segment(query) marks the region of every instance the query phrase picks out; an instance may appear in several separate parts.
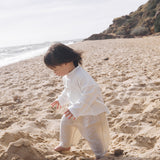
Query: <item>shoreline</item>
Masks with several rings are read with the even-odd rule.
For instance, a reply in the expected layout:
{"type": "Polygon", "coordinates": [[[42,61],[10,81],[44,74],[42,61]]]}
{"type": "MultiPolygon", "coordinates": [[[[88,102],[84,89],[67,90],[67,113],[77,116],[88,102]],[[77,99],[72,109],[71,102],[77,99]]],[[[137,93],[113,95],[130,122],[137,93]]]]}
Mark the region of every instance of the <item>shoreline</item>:
{"type": "MultiPolygon", "coordinates": [[[[76,46],[76,43],[94,42],[98,41],[96,42],[103,41],[112,41],[116,40],[114,41],[119,40],[117,41],[121,40],[119,41],[124,40],[124,41],[126,40],[128,41],[136,39],[145,39],[149,38],[160,37],[160,35],[159,34],[155,35],[141,37],[129,38],[122,38],[110,39],[94,40],[85,40],[85,41],[80,39],[80,41],[75,40],[75,42],[71,43],[73,42],[69,42],[72,41],[73,40],[68,40],[67,39],[68,43],[65,45],[74,46],[74,43],[76,46]]],[[[11,63],[3,66],[0,66],[0,68],[5,67],[12,65],[13,65],[20,62],[29,60],[34,59],[34,58],[43,56],[45,52],[41,53],[38,53],[38,55],[34,55],[33,57],[27,57],[24,59],[20,60],[16,62],[11,63]]],[[[48,47],[37,49],[30,52],[32,52],[39,50],[48,50],[46,49],[50,47],[49,45],[48,47]]],[[[31,45],[40,45],[38,44],[29,44],[27,45],[26,46],[31,45]]],[[[20,45],[20,46],[24,46],[26,45],[20,45]]],[[[47,42],[45,42],[43,42],[45,43],[41,43],[44,44],[47,42]]],[[[52,42],[48,42],[47,43],[51,43],[52,42]]],[[[12,47],[16,47],[18,46],[14,46],[12,47]]],[[[5,48],[7,47],[2,47],[5,48]]],[[[77,49],[80,50],[82,49],[77,49]]],[[[53,43],[55,43],[54,41],[53,43]]],[[[27,51],[29,52],[31,51],[27,51]]],[[[63,44],[63,41],[62,42],[63,44]]]]}
{"type": "MultiPolygon", "coordinates": [[[[113,39],[90,41],[77,42],[70,45],[73,49],[78,50],[83,52],[83,66],[97,82],[100,85],[105,103],[109,108],[111,113],[108,117],[111,137],[111,144],[109,150],[109,157],[116,160],[122,160],[128,157],[129,160],[139,159],[137,160],[153,159],[158,160],[160,153],[160,107],[160,58],[160,49],[159,44],[160,40],[160,36],[155,37],[149,37],[129,39],[113,39]],[[123,149],[125,154],[121,157],[117,158],[112,155],[115,149],[123,149]]],[[[6,66],[0,67],[1,73],[0,92],[0,127],[1,131],[0,136],[0,159],[10,160],[16,155],[24,159],[28,156],[31,160],[34,156],[36,160],[52,160],[56,158],[62,160],[67,158],[70,159],[93,159],[93,155],[86,141],[82,139],[77,146],[72,146],[72,153],[68,154],[59,154],[52,149],[59,143],[59,125],[60,119],[66,109],[54,110],[50,108],[50,103],[53,102],[63,89],[62,79],[55,76],[52,71],[47,68],[43,62],[43,55],[29,59],[25,60],[6,66]]]]}
{"type": "MultiPolygon", "coordinates": [[[[8,65],[12,64],[29,59],[39,56],[44,54],[50,46],[51,45],[57,42],[43,42],[45,43],[30,44],[26,45],[12,46],[8,47],[4,47],[0,48],[0,59],[1,57],[0,64],[0,68],[4,66],[8,66],[8,65]],[[14,54],[17,53],[19,54],[14,54]],[[5,56],[8,55],[7,57],[5,56]]],[[[64,43],[66,45],[75,44],[73,43],[79,42],[82,40],[80,39],[74,39],[76,40],[71,40],[59,41],[60,43],[64,43]]]]}

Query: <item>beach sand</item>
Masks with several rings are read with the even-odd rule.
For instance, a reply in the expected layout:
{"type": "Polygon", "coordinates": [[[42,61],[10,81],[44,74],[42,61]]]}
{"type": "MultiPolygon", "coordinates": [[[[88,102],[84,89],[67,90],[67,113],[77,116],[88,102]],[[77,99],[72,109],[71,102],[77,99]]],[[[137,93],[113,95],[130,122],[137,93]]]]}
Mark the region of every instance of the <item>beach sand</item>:
{"type": "MultiPolygon", "coordinates": [[[[129,39],[117,39],[90,41],[79,42],[71,45],[75,50],[83,51],[83,66],[97,82],[100,85],[105,103],[109,108],[111,113],[108,117],[110,127],[111,143],[107,157],[102,159],[111,160],[160,160],[160,35],[153,37],[148,37],[129,39]],[[123,155],[119,157],[112,155],[117,148],[123,150],[123,155]]],[[[77,146],[73,146],[70,152],[61,154],[54,151],[54,147],[59,144],[59,129],[60,119],[66,108],[58,110],[52,109],[50,105],[56,98],[60,94],[63,89],[62,79],[55,76],[53,72],[46,67],[43,63],[43,56],[37,57],[0,68],[0,160],[88,160],[92,160],[94,156],[86,141],[82,138],[77,146]]]]}

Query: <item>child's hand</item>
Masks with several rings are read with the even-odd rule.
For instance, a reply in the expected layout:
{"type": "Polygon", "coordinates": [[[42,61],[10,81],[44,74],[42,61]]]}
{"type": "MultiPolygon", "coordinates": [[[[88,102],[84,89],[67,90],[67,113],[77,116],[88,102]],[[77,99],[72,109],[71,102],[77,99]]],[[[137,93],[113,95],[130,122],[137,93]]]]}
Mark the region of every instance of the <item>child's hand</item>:
{"type": "Polygon", "coordinates": [[[64,113],[67,118],[68,116],[68,119],[71,119],[73,116],[74,121],[76,119],[70,111],[71,110],[68,110],[64,113]]]}
{"type": "Polygon", "coordinates": [[[51,103],[52,108],[53,107],[57,106],[56,109],[61,108],[61,106],[59,102],[60,101],[53,101],[55,102],[51,103]]]}

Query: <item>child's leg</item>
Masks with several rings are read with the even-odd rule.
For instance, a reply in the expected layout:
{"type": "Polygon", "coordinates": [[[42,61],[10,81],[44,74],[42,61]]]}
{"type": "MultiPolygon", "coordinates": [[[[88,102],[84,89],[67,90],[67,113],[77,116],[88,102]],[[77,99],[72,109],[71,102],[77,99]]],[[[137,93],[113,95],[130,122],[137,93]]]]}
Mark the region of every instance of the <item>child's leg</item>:
{"type": "Polygon", "coordinates": [[[73,136],[76,130],[77,129],[73,126],[73,122],[74,120],[66,118],[68,117],[63,116],[61,120],[60,133],[60,145],[58,145],[65,148],[69,148],[71,145],[73,140],[73,136]]]}
{"type": "MultiPolygon", "coordinates": [[[[91,124],[84,128],[84,125],[78,128],[83,136],[88,142],[92,150],[95,154],[97,159],[103,157],[106,153],[108,151],[109,139],[109,129],[108,124],[106,119],[105,114],[104,114],[97,115],[97,121],[94,122],[96,123],[91,123],[91,124]]],[[[94,119],[95,121],[95,116],[94,119]]],[[[91,119],[92,121],[92,118],[91,119]]]]}

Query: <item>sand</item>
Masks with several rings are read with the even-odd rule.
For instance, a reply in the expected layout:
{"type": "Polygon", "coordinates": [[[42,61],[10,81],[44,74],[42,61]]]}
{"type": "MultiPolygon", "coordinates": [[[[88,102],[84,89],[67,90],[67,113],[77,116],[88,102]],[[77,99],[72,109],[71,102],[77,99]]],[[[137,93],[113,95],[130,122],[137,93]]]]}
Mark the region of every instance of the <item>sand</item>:
{"type": "MultiPolygon", "coordinates": [[[[79,42],[70,46],[77,50],[83,51],[83,66],[93,77],[101,87],[103,96],[105,103],[109,108],[111,113],[108,117],[110,128],[111,139],[112,138],[108,154],[104,159],[117,160],[160,160],[160,35],[153,37],[148,37],[129,39],[117,39],[79,42]],[[119,157],[112,155],[116,149],[122,149],[124,154],[119,157]]],[[[0,160],[88,160],[92,160],[94,156],[86,141],[82,138],[77,146],[73,146],[70,152],[61,154],[54,151],[54,147],[59,143],[59,127],[60,119],[66,108],[58,110],[52,109],[50,105],[63,90],[63,86],[61,78],[55,76],[53,72],[46,67],[43,63],[43,56],[37,57],[0,68],[0,160]]]]}

